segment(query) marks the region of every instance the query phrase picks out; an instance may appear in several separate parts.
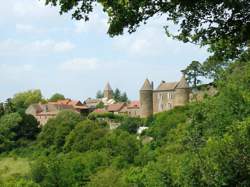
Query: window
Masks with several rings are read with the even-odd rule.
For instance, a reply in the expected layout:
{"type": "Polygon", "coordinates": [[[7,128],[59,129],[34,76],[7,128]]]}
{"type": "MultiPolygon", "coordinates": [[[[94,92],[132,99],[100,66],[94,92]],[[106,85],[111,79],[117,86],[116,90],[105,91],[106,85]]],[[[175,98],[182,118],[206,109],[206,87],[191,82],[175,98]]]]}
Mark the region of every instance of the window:
{"type": "Polygon", "coordinates": [[[172,104],[170,103],[168,103],[168,109],[172,109],[172,104]]]}

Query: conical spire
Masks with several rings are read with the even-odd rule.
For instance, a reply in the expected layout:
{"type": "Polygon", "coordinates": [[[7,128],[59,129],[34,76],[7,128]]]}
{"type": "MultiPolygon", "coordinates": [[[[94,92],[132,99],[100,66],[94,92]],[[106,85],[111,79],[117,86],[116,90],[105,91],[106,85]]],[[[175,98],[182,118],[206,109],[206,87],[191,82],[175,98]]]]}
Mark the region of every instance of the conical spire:
{"type": "Polygon", "coordinates": [[[181,89],[185,89],[190,87],[189,86],[186,80],[184,72],[182,76],[182,77],[177,86],[177,88],[181,89]]]}
{"type": "Polygon", "coordinates": [[[148,79],[146,79],[141,89],[139,90],[153,90],[153,89],[152,85],[148,79]]]}
{"type": "Polygon", "coordinates": [[[110,82],[108,82],[105,87],[104,90],[107,91],[112,91],[112,89],[109,83],[110,82]]]}

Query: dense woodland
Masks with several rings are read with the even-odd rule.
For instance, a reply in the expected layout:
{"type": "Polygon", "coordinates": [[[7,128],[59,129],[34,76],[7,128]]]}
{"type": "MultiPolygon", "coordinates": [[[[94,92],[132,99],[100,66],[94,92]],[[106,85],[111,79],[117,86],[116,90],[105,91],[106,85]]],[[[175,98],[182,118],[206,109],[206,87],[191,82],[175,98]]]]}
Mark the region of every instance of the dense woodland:
{"type": "Polygon", "coordinates": [[[188,187],[199,186],[250,186],[250,54],[249,50],[250,24],[250,2],[246,0],[226,0],[218,1],[212,0],[202,1],[194,0],[190,1],[182,0],[167,1],[129,0],[124,1],[92,0],[46,0],[47,5],[60,6],[60,13],[73,12],[73,17],[78,20],[89,20],[88,14],[93,11],[95,5],[99,2],[109,17],[109,35],[113,36],[121,34],[126,31],[132,33],[142,24],[146,23],[151,17],[163,15],[179,27],[178,32],[174,35],[168,30],[168,21],[165,28],[167,35],[184,42],[189,42],[202,46],[207,46],[212,55],[204,62],[193,61],[184,72],[194,91],[200,83],[200,77],[211,78],[219,93],[212,97],[207,96],[201,101],[194,101],[183,107],[176,108],[170,111],[157,114],[146,119],[131,118],[124,116],[118,116],[110,114],[82,116],[71,111],[63,111],[56,118],[52,119],[42,128],[38,128],[36,119],[23,113],[29,104],[43,100],[40,90],[31,91],[18,94],[0,105],[0,186],[63,187],[91,186],[96,187],[148,187],[183,186],[188,187]],[[114,130],[109,130],[107,119],[122,123],[120,127],[114,130]],[[138,137],[136,133],[137,128],[142,125],[150,127],[138,137]],[[153,141],[146,141],[150,136],[153,141]]]}

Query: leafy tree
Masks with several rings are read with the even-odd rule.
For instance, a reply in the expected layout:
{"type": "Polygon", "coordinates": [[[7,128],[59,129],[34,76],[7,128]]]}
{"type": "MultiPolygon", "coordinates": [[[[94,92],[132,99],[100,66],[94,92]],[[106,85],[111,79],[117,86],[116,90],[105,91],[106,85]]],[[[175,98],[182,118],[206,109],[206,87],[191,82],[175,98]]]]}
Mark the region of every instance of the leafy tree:
{"type": "Polygon", "coordinates": [[[103,98],[104,97],[104,93],[100,90],[96,93],[96,98],[99,99],[103,98]]]}
{"type": "Polygon", "coordinates": [[[39,124],[37,120],[31,115],[22,114],[22,120],[20,124],[15,128],[16,135],[15,139],[17,140],[21,138],[32,140],[35,140],[36,138],[36,137],[40,131],[39,124]]]}
{"type": "Polygon", "coordinates": [[[16,112],[16,109],[11,98],[8,98],[4,104],[4,113],[6,113],[7,114],[16,112]]]}
{"type": "Polygon", "coordinates": [[[74,130],[72,130],[68,137],[64,147],[66,151],[73,151],[84,152],[93,149],[98,149],[100,145],[100,139],[102,139],[107,133],[107,129],[100,127],[99,124],[95,123],[94,122],[89,120],[85,120],[77,125],[74,130]]]}
{"type": "Polygon", "coordinates": [[[43,146],[44,147],[53,147],[57,149],[55,150],[61,151],[63,147],[67,136],[71,131],[81,120],[81,115],[73,111],[67,110],[66,110],[61,112],[55,117],[57,118],[50,119],[47,123],[43,128],[38,138],[39,144],[43,146]]]}
{"type": "Polygon", "coordinates": [[[4,115],[5,111],[4,107],[4,103],[0,103],[0,118],[4,115]]]}
{"type": "Polygon", "coordinates": [[[59,100],[64,100],[65,99],[64,95],[63,95],[59,93],[55,93],[54,96],[53,94],[49,100],[51,102],[57,102],[59,100]]]}
{"type": "Polygon", "coordinates": [[[4,151],[5,151],[9,150],[15,146],[16,131],[15,133],[14,129],[19,125],[22,120],[22,117],[17,113],[10,113],[12,114],[7,114],[1,117],[0,120],[0,153],[4,151]]]}
{"type": "Polygon", "coordinates": [[[119,125],[119,129],[121,129],[127,131],[127,132],[135,134],[140,126],[142,126],[142,122],[140,118],[132,118],[128,117],[124,119],[123,119],[120,126],[119,125]]]}
{"type": "Polygon", "coordinates": [[[40,90],[31,90],[24,92],[15,94],[12,100],[12,102],[16,110],[22,112],[30,105],[36,103],[40,103],[38,102],[42,101],[42,95],[40,90]]]}
{"type": "Polygon", "coordinates": [[[189,84],[193,86],[192,87],[196,88],[198,84],[202,83],[200,82],[202,81],[198,78],[204,76],[204,71],[203,71],[201,63],[197,61],[191,61],[193,62],[189,65],[187,67],[183,72],[186,76],[186,78],[189,84]]]}
{"type": "Polygon", "coordinates": [[[103,102],[99,102],[96,106],[96,108],[102,109],[106,107],[105,106],[103,102]]]}

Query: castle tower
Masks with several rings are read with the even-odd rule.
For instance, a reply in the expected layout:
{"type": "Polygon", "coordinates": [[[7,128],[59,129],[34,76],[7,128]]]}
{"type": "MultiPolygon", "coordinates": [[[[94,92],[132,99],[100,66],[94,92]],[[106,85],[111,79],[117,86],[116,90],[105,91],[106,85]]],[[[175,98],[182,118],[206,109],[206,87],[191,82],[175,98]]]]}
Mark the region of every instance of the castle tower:
{"type": "Polygon", "coordinates": [[[113,91],[109,83],[110,82],[108,82],[105,87],[104,90],[104,98],[107,98],[109,100],[113,98],[113,91]]]}
{"type": "Polygon", "coordinates": [[[149,80],[147,79],[146,79],[141,89],[140,90],[140,116],[143,117],[148,117],[153,114],[153,84],[150,84],[149,80]]]}
{"type": "Polygon", "coordinates": [[[190,89],[185,77],[185,75],[183,74],[181,79],[178,84],[175,90],[174,105],[177,106],[182,106],[186,105],[189,101],[189,99],[190,89]]]}

